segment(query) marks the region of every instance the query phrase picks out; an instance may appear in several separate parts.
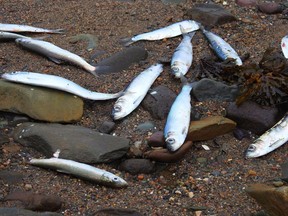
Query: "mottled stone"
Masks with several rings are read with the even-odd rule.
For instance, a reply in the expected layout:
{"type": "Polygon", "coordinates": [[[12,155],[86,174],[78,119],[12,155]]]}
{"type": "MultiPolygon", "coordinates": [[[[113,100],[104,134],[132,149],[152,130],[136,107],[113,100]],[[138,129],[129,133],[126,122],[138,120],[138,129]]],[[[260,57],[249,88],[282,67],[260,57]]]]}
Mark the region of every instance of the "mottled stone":
{"type": "Polygon", "coordinates": [[[276,187],[263,184],[251,184],[253,185],[249,185],[246,189],[246,192],[257,201],[257,203],[261,205],[264,210],[271,216],[288,216],[288,186],[276,187]]]}
{"type": "Polygon", "coordinates": [[[15,141],[25,146],[31,147],[42,153],[47,157],[52,157],[58,148],[61,151],[60,158],[73,160],[85,163],[97,163],[110,162],[124,156],[128,150],[130,141],[128,139],[101,133],[95,131],[84,127],[71,125],[52,124],[30,123],[23,123],[14,130],[13,136],[15,141]]]}
{"type": "Polygon", "coordinates": [[[214,138],[220,135],[233,131],[236,126],[235,122],[222,116],[212,116],[196,121],[192,121],[190,124],[189,131],[186,140],[197,141],[205,140],[209,140],[214,138]]]}
{"type": "Polygon", "coordinates": [[[154,172],[155,164],[149,160],[145,159],[129,159],[124,161],[120,164],[119,169],[130,173],[133,174],[150,173],[154,172]]]}
{"type": "Polygon", "coordinates": [[[46,121],[51,122],[71,122],[80,120],[82,116],[83,112],[83,100],[78,97],[68,93],[52,89],[26,85],[13,83],[0,80],[0,110],[9,112],[25,114],[34,119],[46,121]]]}
{"type": "Polygon", "coordinates": [[[210,100],[225,101],[235,101],[236,98],[239,94],[239,89],[236,85],[230,86],[223,84],[225,83],[217,82],[217,81],[206,78],[204,78],[197,82],[192,90],[192,93],[197,100],[200,101],[210,100]]]}
{"type": "Polygon", "coordinates": [[[235,16],[234,16],[228,11],[219,5],[217,4],[197,4],[191,9],[187,10],[186,15],[188,19],[191,19],[200,22],[202,25],[212,27],[216,25],[222,25],[229,22],[235,21],[237,20],[235,16]]]}
{"type": "Polygon", "coordinates": [[[143,108],[150,112],[150,113],[154,118],[163,120],[167,118],[168,114],[173,103],[177,95],[171,90],[168,88],[164,86],[158,86],[154,88],[146,95],[146,96],[142,102],[141,104],[143,108]]]}

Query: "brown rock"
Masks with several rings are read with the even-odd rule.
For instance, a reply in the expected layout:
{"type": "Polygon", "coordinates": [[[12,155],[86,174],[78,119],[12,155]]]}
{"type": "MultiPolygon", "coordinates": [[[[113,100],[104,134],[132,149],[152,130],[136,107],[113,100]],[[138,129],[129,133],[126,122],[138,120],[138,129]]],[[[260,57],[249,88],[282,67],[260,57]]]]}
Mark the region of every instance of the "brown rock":
{"type": "Polygon", "coordinates": [[[192,121],[190,125],[188,134],[186,140],[197,141],[205,140],[209,140],[214,138],[220,135],[222,135],[231,131],[236,127],[236,123],[233,121],[229,119],[222,116],[211,116],[204,119],[202,119],[198,121],[192,121]]]}
{"type": "Polygon", "coordinates": [[[263,184],[253,184],[248,186],[246,190],[247,193],[257,201],[270,216],[288,216],[288,186],[276,187],[263,184]]]}
{"type": "Polygon", "coordinates": [[[281,7],[281,5],[277,3],[273,2],[265,2],[258,5],[259,12],[260,11],[267,14],[272,14],[281,13],[283,11],[283,7],[281,7]]]}
{"type": "Polygon", "coordinates": [[[165,147],[166,145],[164,137],[164,135],[163,131],[158,131],[153,134],[152,135],[148,140],[148,145],[151,147],[165,147]]]}

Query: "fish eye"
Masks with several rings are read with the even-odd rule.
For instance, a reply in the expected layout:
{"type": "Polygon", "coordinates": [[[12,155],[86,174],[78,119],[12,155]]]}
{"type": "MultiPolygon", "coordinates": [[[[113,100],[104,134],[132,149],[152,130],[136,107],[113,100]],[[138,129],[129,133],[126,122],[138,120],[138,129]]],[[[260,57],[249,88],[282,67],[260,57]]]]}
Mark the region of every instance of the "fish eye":
{"type": "Polygon", "coordinates": [[[179,68],[177,67],[172,67],[173,72],[175,73],[179,72],[179,68]]]}
{"type": "Polygon", "coordinates": [[[175,143],[175,139],[173,138],[170,138],[166,139],[166,142],[170,144],[174,144],[175,143]]]}
{"type": "Polygon", "coordinates": [[[120,112],[122,109],[122,107],[118,105],[115,105],[114,108],[115,113],[116,112],[120,112]]]}
{"type": "Polygon", "coordinates": [[[248,148],[249,153],[250,152],[252,152],[256,151],[256,149],[255,145],[250,145],[248,148]]]}
{"type": "Polygon", "coordinates": [[[113,178],[114,181],[118,181],[118,178],[116,177],[113,178]]]}

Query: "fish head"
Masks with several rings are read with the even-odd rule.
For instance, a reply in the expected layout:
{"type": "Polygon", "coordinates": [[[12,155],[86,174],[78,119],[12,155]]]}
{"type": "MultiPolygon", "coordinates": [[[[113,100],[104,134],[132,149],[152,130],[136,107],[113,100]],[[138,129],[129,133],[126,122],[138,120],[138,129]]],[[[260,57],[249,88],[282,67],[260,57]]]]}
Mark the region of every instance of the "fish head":
{"type": "Polygon", "coordinates": [[[167,148],[170,152],[174,152],[180,148],[184,142],[184,140],[182,141],[181,137],[179,137],[176,133],[170,132],[169,131],[168,135],[165,140],[167,148]]]}
{"type": "Polygon", "coordinates": [[[181,73],[182,75],[186,74],[187,70],[187,66],[184,65],[179,63],[175,62],[175,64],[171,66],[171,68],[172,74],[176,77],[174,78],[179,78],[181,77],[181,73]]]}
{"type": "Polygon", "coordinates": [[[111,173],[105,173],[107,174],[103,174],[102,178],[106,179],[105,180],[107,185],[117,188],[127,187],[128,185],[128,183],[123,179],[122,178],[111,173]]]}
{"type": "Polygon", "coordinates": [[[126,116],[130,113],[131,107],[133,106],[133,102],[132,104],[128,102],[129,100],[129,98],[123,96],[119,98],[118,99],[115,104],[112,111],[112,117],[114,120],[118,120],[126,116]]]}
{"type": "Polygon", "coordinates": [[[264,141],[263,141],[259,139],[257,140],[248,146],[247,150],[245,152],[245,158],[254,158],[259,157],[267,153],[263,147],[265,146],[265,145],[264,141]]]}

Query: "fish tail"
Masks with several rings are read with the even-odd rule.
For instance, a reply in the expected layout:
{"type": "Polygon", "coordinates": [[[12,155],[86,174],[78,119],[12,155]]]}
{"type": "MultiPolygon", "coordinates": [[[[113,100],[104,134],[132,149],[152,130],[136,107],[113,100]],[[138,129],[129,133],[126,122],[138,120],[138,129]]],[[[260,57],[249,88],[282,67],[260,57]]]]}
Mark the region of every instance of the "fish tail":
{"type": "Polygon", "coordinates": [[[50,34],[51,33],[62,34],[66,31],[63,29],[54,29],[56,30],[51,30],[50,34]]]}
{"type": "Polygon", "coordinates": [[[190,87],[193,88],[193,86],[194,86],[196,82],[194,81],[189,82],[187,78],[181,73],[180,74],[180,79],[183,86],[185,86],[185,85],[190,87]]]}
{"type": "Polygon", "coordinates": [[[120,43],[124,46],[128,46],[132,44],[133,42],[134,44],[134,42],[131,37],[127,38],[124,38],[120,39],[120,43]]]}

